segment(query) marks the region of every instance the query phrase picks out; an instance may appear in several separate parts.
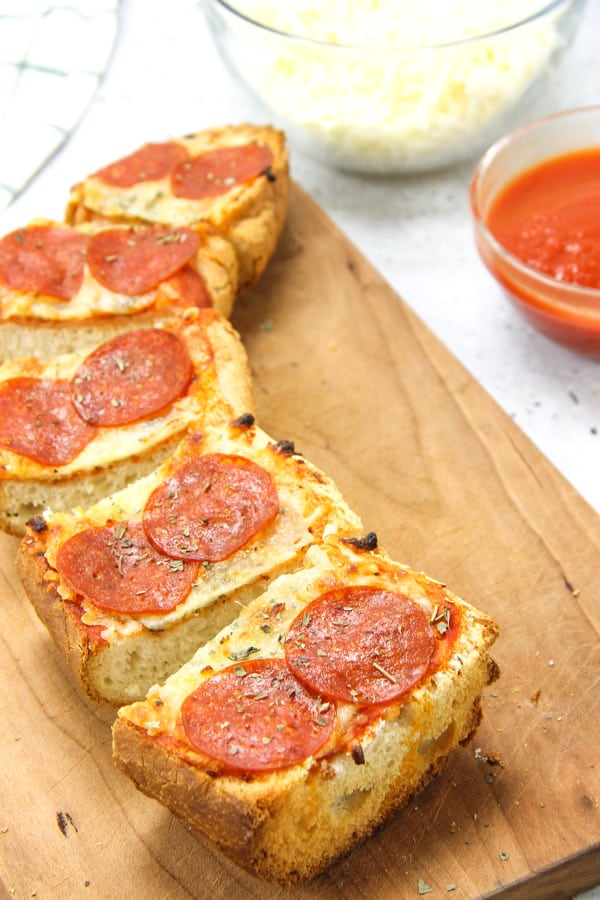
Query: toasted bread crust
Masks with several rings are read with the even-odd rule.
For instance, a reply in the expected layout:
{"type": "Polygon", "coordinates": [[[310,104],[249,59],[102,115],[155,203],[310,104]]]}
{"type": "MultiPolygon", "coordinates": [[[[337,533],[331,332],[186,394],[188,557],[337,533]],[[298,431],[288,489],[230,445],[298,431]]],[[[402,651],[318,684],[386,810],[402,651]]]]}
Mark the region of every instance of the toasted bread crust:
{"type": "Polygon", "coordinates": [[[355,773],[339,777],[332,765],[322,764],[299,779],[264,778],[260,786],[240,779],[217,777],[123,717],[117,719],[113,727],[113,755],[116,764],[144,794],[160,802],[185,823],[239,866],[254,875],[284,887],[310,880],[369,836],[430,783],[445,767],[453,752],[472,739],[481,719],[480,694],[485,685],[495,680],[499,672],[493,660],[484,655],[474,671],[465,699],[454,709],[452,721],[438,738],[437,749],[414,764],[414,757],[419,757],[419,747],[413,747],[403,755],[403,747],[399,744],[396,770],[365,772],[358,785],[355,773]],[[306,831],[292,819],[301,811],[305,821],[306,831]]]}
{"type": "Polygon", "coordinates": [[[89,504],[129,483],[150,473],[174,452],[182,435],[178,435],[155,444],[144,453],[134,454],[107,467],[98,466],[84,473],[72,473],[63,477],[53,477],[50,469],[45,477],[0,478],[0,530],[16,537],[21,537],[25,534],[27,521],[50,510],[62,511],[89,504]]]}
{"type": "Polygon", "coordinates": [[[244,869],[283,886],[311,878],[361,841],[426,785],[445,764],[450,754],[471,738],[481,719],[481,691],[498,676],[498,668],[487,652],[499,633],[494,622],[436,583],[387,559],[383,553],[339,552],[331,545],[323,559],[323,548],[311,552],[304,571],[276,579],[265,592],[241,612],[234,627],[226,629],[162,686],[153,688],[146,700],[121,709],[113,728],[113,752],[116,764],[149,796],[156,798],[244,869]],[[236,656],[236,651],[252,642],[261,658],[282,657],[283,651],[277,632],[285,634],[291,622],[326,585],[347,583],[393,587],[435,609],[446,600],[459,610],[458,629],[432,671],[406,695],[365,715],[360,708],[340,712],[341,733],[326,747],[300,764],[253,773],[237,773],[198,750],[187,736],[180,715],[186,697],[236,656]],[[279,622],[271,618],[273,636],[260,645],[260,623],[276,607],[288,608],[279,622]]]}
{"type": "Polygon", "coordinates": [[[68,666],[75,675],[80,686],[85,683],[85,671],[91,648],[88,630],[83,626],[79,618],[67,608],[59,596],[55,584],[46,579],[50,570],[38,540],[34,534],[25,538],[21,543],[16,560],[17,572],[32,604],[66,661],[68,666]]]}
{"type": "Polygon", "coordinates": [[[100,637],[100,627],[87,627],[81,620],[82,608],[65,601],[59,594],[56,573],[48,564],[43,537],[31,531],[22,540],[16,559],[17,571],[30,601],[40,619],[46,627],[76,680],[79,688],[90,700],[116,707],[143,697],[154,683],[161,681],[186,662],[199,646],[209,640],[236,617],[240,605],[252,598],[260,588],[251,586],[234,597],[222,597],[206,608],[197,610],[191,615],[161,632],[148,632],[106,642],[100,637]]]}
{"type": "MultiPolygon", "coordinates": [[[[243,798],[220,790],[212,777],[151,739],[147,734],[125,720],[118,719],[113,726],[113,753],[116,765],[132,780],[141,792],[162,804],[196,833],[241,868],[258,877],[287,888],[314,878],[335,861],[339,860],[386,823],[392,814],[401,810],[443,771],[456,747],[450,747],[449,752],[436,758],[423,773],[416,783],[406,783],[401,772],[387,788],[385,796],[368,822],[361,823],[361,827],[346,828],[345,840],[335,840],[335,834],[331,832],[320,835],[320,850],[310,857],[280,855],[273,852],[270,833],[277,829],[277,808],[285,803],[285,797],[274,799],[270,809],[268,801],[262,807],[258,804],[248,805],[243,798]]],[[[467,743],[475,732],[481,718],[480,705],[477,699],[465,724],[464,736],[456,745],[467,743]]],[[[319,779],[328,776],[316,775],[312,793],[319,795],[319,779]]]]}
{"type": "MultiPolygon", "coordinates": [[[[160,418],[156,418],[154,431],[141,439],[133,439],[126,452],[120,444],[113,448],[119,452],[107,458],[98,459],[93,444],[70,463],[61,467],[49,466],[20,456],[6,449],[0,449],[0,460],[4,465],[0,469],[0,529],[17,536],[23,536],[27,519],[49,510],[63,510],[90,505],[155,469],[171,453],[188,430],[204,422],[224,421],[254,410],[254,397],[249,363],[239,336],[229,321],[213,310],[188,310],[163,323],[184,337],[199,374],[207,363],[204,340],[208,341],[209,364],[215,375],[207,375],[206,382],[194,381],[191,386],[189,403],[160,431],[160,418]],[[196,396],[196,385],[205,384],[206,391],[196,396]]],[[[38,374],[64,364],[58,360],[42,361],[27,359],[5,364],[1,371],[6,379],[22,374],[38,374]]],[[[84,351],[76,354],[76,359],[84,359],[84,351]]],[[[66,364],[73,368],[70,359],[66,364]]]]}

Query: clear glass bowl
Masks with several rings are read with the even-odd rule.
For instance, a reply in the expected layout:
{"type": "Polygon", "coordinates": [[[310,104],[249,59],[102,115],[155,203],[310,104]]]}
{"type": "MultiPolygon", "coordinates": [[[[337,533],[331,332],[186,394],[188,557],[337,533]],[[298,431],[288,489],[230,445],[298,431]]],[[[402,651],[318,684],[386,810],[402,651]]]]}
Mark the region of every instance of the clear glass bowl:
{"type": "Polygon", "coordinates": [[[441,44],[438,36],[431,43],[411,45],[407,30],[395,29],[399,37],[379,38],[360,45],[328,42],[273,28],[238,10],[248,8],[248,0],[202,0],[213,37],[231,71],[262,104],[271,123],[281,127],[302,150],[334,166],[357,171],[386,174],[430,170],[475,157],[499,135],[531,117],[526,112],[556,74],[559,59],[575,33],[584,0],[540,0],[535,13],[498,30],[441,44]]]}
{"type": "Polygon", "coordinates": [[[522,172],[550,158],[600,146],[600,105],[563,112],[534,121],[503,137],[486,152],[476,168],[470,185],[470,196],[474,225],[475,242],[482,260],[520,312],[533,326],[550,338],[584,354],[600,357],[600,289],[584,287],[552,278],[526,265],[501,246],[487,226],[487,216],[497,194],[505,185],[522,172]]]}

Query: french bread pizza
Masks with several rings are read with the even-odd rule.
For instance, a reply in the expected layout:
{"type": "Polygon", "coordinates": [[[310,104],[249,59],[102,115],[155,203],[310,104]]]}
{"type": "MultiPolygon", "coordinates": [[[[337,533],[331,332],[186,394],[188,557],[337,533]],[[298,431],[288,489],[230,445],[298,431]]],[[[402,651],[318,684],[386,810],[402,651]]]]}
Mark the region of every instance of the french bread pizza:
{"type": "Polygon", "coordinates": [[[494,622],[439,584],[392,561],[368,542],[339,540],[333,536],[309,549],[303,569],[278,577],[227,626],[163,684],[154,686],[144,700],[121,708],[113,728],[114,761],[144,793],[157,800],[235,862],[255,875],[285,886],[315,876],[381,824],[441,770],[452,751],[469,740],[480,722],[480,694],[499,672],[488,652],[498,633],[494,622]]]}
{"type": "Polygon", "coordinates": [[[26,593],[85,697],[117,708],[112,734],[114,762],[137,786],[246,871],[284,887],[310,879],[354,847],[422,789],[479,727],[482,691],[500,674],[490,652],[499,631],[492,619],[433,579],[391,559],[347,503],[333,480],[296,451],[292,442],[274,439],[257,424],[249,363],[240,337],[229,321],[235,297],[259,278],[275,251],[288,210],[289,163],[284,134],[273,127],[244,124],[214,128],[141,147],[85,177],[71,189],[62,223],[40,218],[0,239],[0,531],[20,537],[15,566],[26,593]]]}
{"type": "Polygon", "coordinates": [[[278,574],[302,567],[308,547],[330,535],[357,536],[362,530],[359,518],[347,507],[332,481],[297,454],[288,442],[276,442],[256,426],[250,414],[226,424],[210,425],[187,434],[171,457],[150,474],[90,508],[32,518],[18,554],[18,569],[30,599],[90,697],[116,705],[142,698],[151,685],[167,677],[228,622],[278,574]]]}
{"type": "Polygon", "coordinates": [[[46,359],[61,353],[75,352],[85,345],[125,330],[163,321],[176,310],[187,307],[214,308],[226,317],[230,315],[239,284],[237,259],[230,242],[204,226],[172,228],[160,225],[103,225],[91,223],[74,227],[46,220],[36,220],[26,227],[18,229],[0,239],[0,362],[28,355],[46,359]]]}
{"type": "Polygon", "coordinates": [[[26,520],[48,509],[63,510],[91,504],[150,471],[171,454],[189,428],[202,422],[220,421],[253,409],[253,392],[247,358],[237,332],[216,310],[193,308],[159,326],[126,331],[78,353],[67,354],[45,361],[34,357],[17,359],[0,366],[0,529],[15,535],[23,534],[26,520]]]}
{"type": "Polygon", "coordinates": [[[289,186],[289,162],[284,133],[271,127],[242,124],[214,128],[159,143],[148,143],[86,177],[72,189],[65,215],[66,221],[71,224],[98,219],[113,222],[162,224],[171,227],[209,226],[232,243],[238,259],[240,290],[252,284],[263,271],[275,248],[286,216],[289,186]]]}

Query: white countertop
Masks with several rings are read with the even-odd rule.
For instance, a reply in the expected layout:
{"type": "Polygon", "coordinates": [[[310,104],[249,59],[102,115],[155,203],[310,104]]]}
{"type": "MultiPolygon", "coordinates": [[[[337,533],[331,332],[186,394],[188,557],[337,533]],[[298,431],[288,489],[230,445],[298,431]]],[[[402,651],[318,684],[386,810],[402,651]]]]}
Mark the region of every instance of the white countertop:
{"type": "MultiPolygon", "coordinates": [[[[472,238],[467,191],[474,162],[438,174],[376,179],[334,171],[299,154],[292,145],[292,173],[403,298],[585,498],[600,512],[600,364],[552,343],[531,329],[508,303],[476,254],[472,238]]],[[[159,140],[220,124],[243,121],[264,122],[264,116],[230,78],[211,41],[198,1],[192,0],[121,0],[119,30],[113,56],[103,82],[78,127],[60,150],[0,219],[3,234],[37,216],[62,219],[68,188],[79,178],[150,140],[159,140]]],[[[570,51],[566,77],[556,98],[556,109],[600,103],[600,0],[588,0],[579,34],[570,51]]]]}

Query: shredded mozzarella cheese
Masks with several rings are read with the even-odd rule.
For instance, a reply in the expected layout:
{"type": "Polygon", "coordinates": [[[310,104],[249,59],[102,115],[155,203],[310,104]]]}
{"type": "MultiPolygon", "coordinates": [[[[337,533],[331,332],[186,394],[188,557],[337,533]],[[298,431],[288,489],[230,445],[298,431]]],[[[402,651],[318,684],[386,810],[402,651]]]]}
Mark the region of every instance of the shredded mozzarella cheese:
{"type": "Polygon", "coordinates": [[[256,40],[248,41],[245,21],[238,21],[229,46],[229,58],[252,89],[266,102],[290,132],[309,139],[314,150],[336,163],[366,170],[420,169],[447,163],[464,156],[487,139],[487,132],[513,107],[544,70],[562,42],[561,25],[575,0],[571,0],[513,30],[507,26],[536,14],[547,4],[539,0],[355,0],[290,0],[289,4],[262,0],[235,0],[234,5],[241,13],[276,30],[310,39],[293,41],[265,29],[256,40]]]}

